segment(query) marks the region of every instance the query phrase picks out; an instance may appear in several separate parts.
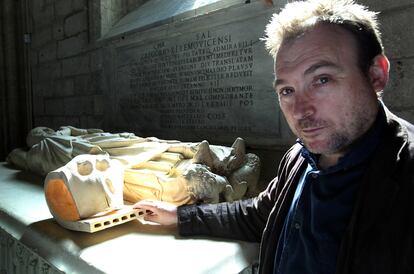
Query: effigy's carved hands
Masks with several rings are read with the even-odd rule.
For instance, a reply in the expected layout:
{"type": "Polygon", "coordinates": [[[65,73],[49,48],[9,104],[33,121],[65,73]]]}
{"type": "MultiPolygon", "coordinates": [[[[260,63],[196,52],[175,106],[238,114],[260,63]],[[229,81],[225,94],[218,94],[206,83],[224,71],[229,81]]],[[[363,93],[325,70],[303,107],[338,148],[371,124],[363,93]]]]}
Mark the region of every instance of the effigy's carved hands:
{"type": "Polygon", "coordinates": [[[133,208],[138,209],[144,209],[146,214],[144,216],[144,220],[156,223],[162,225],[177,225],[177,206],[166,202],[151,200],[143,200],[133,205],[133,208]]]}

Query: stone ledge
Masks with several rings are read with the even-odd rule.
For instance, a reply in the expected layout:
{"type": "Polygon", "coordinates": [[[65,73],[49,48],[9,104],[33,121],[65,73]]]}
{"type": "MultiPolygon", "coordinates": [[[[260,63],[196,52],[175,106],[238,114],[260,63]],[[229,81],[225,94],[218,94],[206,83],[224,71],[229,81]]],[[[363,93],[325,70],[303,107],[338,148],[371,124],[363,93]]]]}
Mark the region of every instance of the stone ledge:
{"type": "MultiPolygon", "coordinates": [[[[63,228],[55,222],[47,207],[43,190],[43,178],[29,173],[13,169],[5,163],[0,163],[0,231],[4,231],[10,235],[12,241],[16,240],[16,247],[26,247],[43,261],[54,267],[58,271],[66,273],[129,273],[138,271],[142,273],[189,273],[193,274],[202,273],[238,273],[256,260],[258,255],[258,244],[235,241],[225,241],[200,237],[188,239],[182,238],[175,233],[175,228],[147,225],[142,224],[136,220],[91,234],[84,232],[71,231],[63,228]],[[188,260],[188,252],[197,251],[197,255],[188,260]]],[[[0,248],[2,258],[4,252],[0,248]]],[[[13,255],[13,260],[19,258],[13,255]]]]}
{"type": "Polygon", "coordinates": [[[26,246],[14,238],[4,230],[0,226],[0,273],[35,273],[54,274],[58,274],[63,273],[55,268],[42,258],[26,246]]]}

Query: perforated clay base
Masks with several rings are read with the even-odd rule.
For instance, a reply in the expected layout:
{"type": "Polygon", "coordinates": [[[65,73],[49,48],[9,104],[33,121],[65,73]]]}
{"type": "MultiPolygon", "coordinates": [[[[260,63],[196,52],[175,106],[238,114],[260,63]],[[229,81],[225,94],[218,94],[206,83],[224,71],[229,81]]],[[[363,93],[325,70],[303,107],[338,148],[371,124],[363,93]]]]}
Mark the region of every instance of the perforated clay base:
{"type": "Polygon", "coordinates": [[[102,230],[125,223],[138,218],[140,216],[144,215],[146,211],[139,209],[134,209],[131,207],[125,207],[110,214],[105,216],[91,218],[72,222],[70,221],[56,220],[59,224],[66,228],[71,230],[87,232],[92,233],[102,230]]]}

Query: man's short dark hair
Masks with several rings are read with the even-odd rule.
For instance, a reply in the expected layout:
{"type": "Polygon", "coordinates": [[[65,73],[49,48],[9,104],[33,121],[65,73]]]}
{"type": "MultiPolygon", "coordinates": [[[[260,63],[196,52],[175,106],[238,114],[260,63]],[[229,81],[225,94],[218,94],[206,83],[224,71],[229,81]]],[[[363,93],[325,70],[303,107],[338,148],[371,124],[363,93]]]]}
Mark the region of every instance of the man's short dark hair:
{"type": "Polygon", "coordinates": [[[309,0],[289,3],[278,13],[274,14],[265,31],[266,35],[264,39],[266,43],[266,47],[275,60],[280,47],[284,43],[302,34],[320,24],[326,23],[340,26],[349,31],[355,37],[358,48],[358,64],[363,72],[367,73],[374,57],[384,52],[378,25],[377,12],[369,11],[365,6],[355,3],[351,0],[309,0]]]}

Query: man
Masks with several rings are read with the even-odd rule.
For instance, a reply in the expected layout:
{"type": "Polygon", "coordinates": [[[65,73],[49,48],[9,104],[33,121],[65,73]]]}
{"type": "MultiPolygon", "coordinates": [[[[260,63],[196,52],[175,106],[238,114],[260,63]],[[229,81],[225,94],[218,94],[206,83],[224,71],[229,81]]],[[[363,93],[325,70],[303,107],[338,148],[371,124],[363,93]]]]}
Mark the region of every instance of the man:
{"type": "Polygon", "coordinates": [[[377,97],[388,81],[389,62],[384,54],[377,26],[376,14],[348,0],[311,0],[287,4],[281,12],[275,15],[266,29],[266,45],[275,60],[275,89],[278,95],[281,109],[291,129],[298,137],[298,143],[291,147],[282,159],[277,176],[259,196],[249,200],[213,205],[196,205],[176,207],[159,202],[143,201],[134,206],[151,211],[146,219],[162,224],[177,224],[180,235],[192,235],[201,234],[252,241],[261,241],[259,273],[353,273],[357,274],[378,273],[414,273],[414,144],[413,140],[414,126],[392,114],[377,97]]]}

